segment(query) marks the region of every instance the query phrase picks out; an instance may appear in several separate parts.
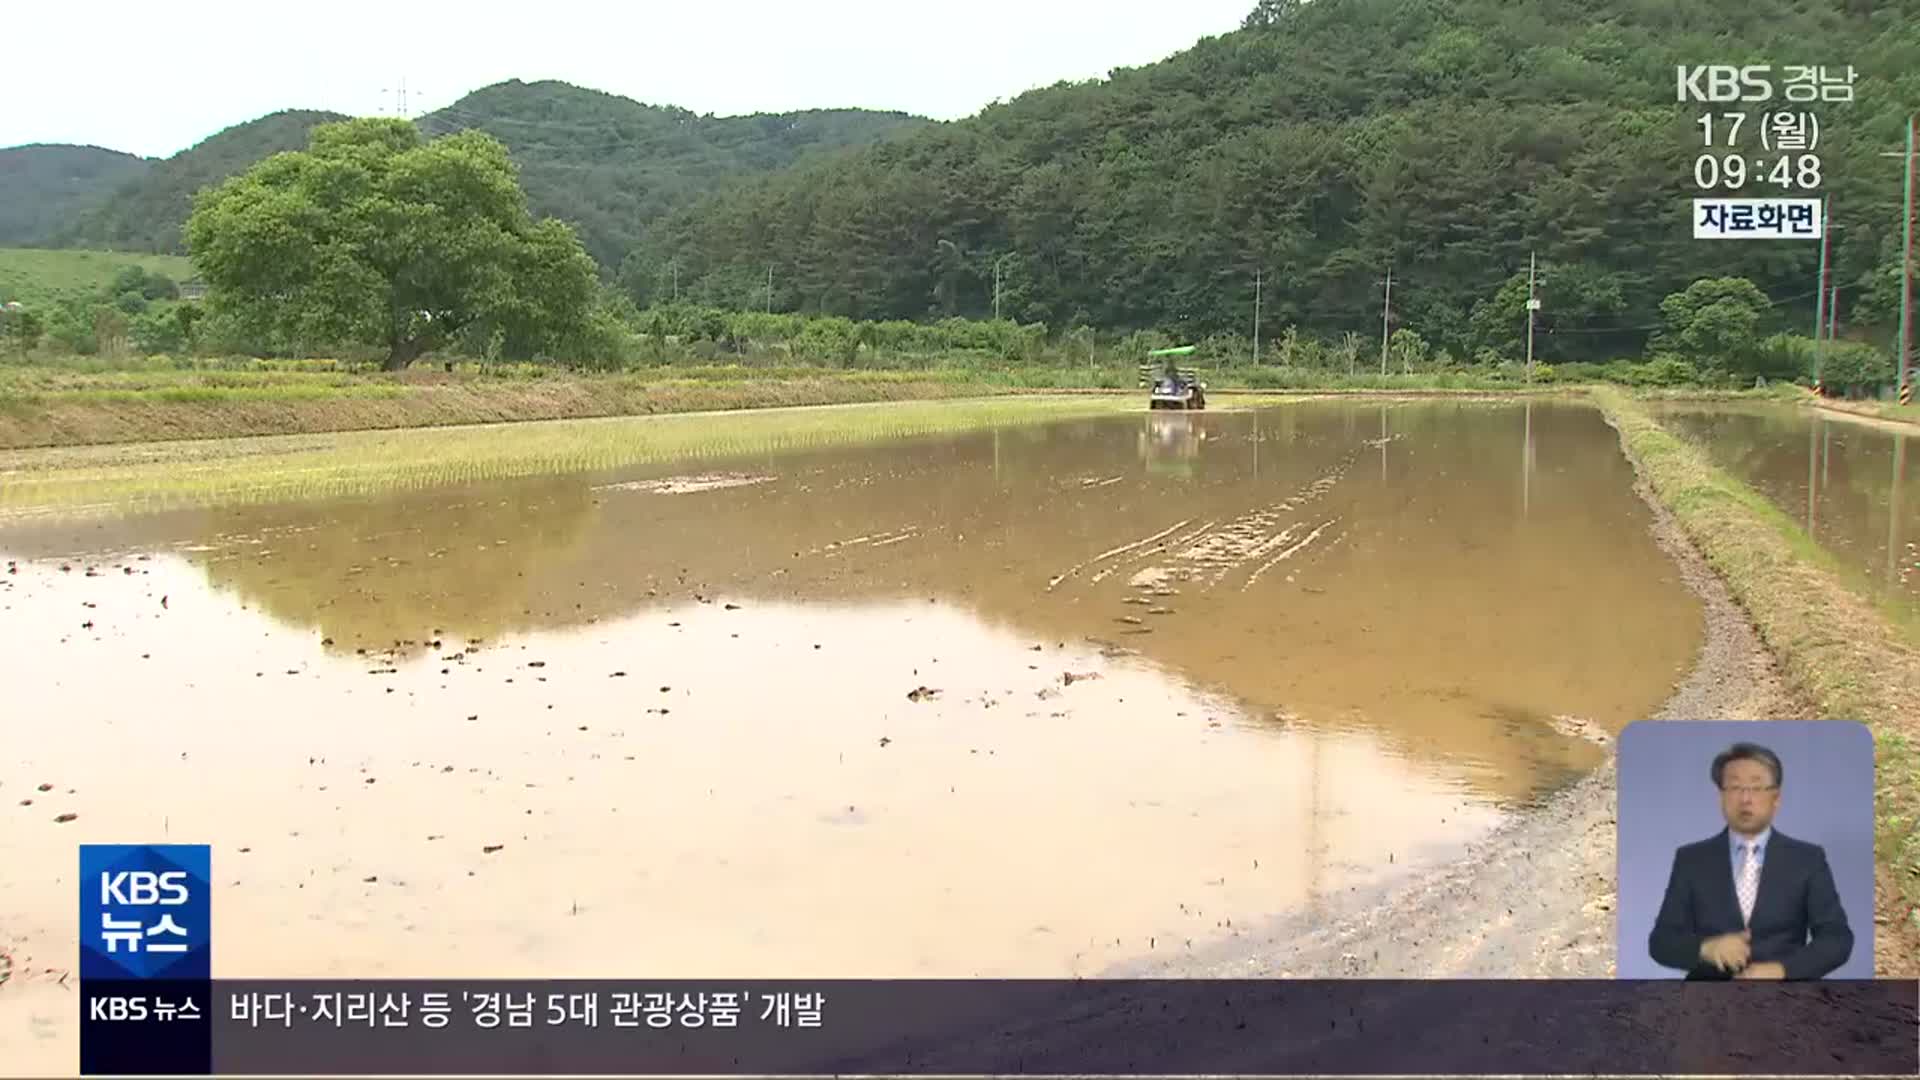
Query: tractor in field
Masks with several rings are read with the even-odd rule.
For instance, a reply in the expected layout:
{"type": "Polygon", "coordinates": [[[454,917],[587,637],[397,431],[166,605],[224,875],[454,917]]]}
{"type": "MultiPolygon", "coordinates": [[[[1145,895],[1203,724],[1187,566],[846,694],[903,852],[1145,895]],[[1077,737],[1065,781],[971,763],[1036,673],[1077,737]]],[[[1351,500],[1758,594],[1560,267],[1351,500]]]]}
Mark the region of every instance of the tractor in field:
{"type": "Polygon", "coordinates": [[[1142,365],[1140,369],[1141,386],[1150,388],[1149,409],[1200,410],[1205,409],[1205,384],[1199,381],[1196,369],[1178,366],[1177,358],[1193,354],[1194,345],[1151,351],[1147,356],[1160,362],[1142,365]]]}

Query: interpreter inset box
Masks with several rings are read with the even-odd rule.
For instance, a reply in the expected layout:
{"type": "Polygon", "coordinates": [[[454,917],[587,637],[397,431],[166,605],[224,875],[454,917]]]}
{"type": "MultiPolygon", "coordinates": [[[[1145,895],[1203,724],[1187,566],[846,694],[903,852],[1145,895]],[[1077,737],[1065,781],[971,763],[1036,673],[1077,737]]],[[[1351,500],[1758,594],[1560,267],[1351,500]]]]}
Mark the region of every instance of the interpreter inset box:
{"type": "Polygon", "coordinates": [[[1618,744],[1617,974],[1628,979],[1872,979],[1874,944],[1874,746],[1865,726],[1847,721],[1643,721],[1627,726],[1618,744]]]}

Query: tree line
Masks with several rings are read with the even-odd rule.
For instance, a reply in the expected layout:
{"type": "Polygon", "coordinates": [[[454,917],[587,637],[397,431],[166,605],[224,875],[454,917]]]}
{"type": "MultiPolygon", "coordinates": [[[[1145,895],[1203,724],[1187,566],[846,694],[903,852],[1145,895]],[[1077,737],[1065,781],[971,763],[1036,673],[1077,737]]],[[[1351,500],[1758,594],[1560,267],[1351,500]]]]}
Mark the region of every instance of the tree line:
{"type": "MultiPolygon", "coordinates": [[[[995,308],[1021,322],[1166,331],[1185,338],[1252,332],[1257,274],[1261,333],[1329,333],[1385,319],[1460,357],[1511,351],[1530,254],[1541,258],[1541,346],[1556,361],[1598,361],[1649,349],[1662,299],[1704,276],[1744,277],[1812,323],[1818,245],[1694,241],[1688,222],[1704,105],[1675,103],[1675,65],[1722,61],[1853,66],[1852,103],[1819,105],[1823,183],[1841,227],[1832,251],[1846,332],[1887,343],[1897,311],[1899,165],[1880,153],[1900,146],[1906,112],[1920,96],[1920,5],[1711,0],[1546,0],[1519,6],[1499,0],[1267,0],[1240,31],[1205,40],[1183,54],[1096,83],[1043,88],[959,121],[725,187],[651,228],[617,271],[617,281],[641,307],[667,297],[727,308],[767,308],[877,320],[985,316],[995,308]]],[[[1741,152],[1759,154],[1760,106],[1753,106],[1741,152]]],[[[1758,181],[1740,195],[1799,195],[1758,181]]]]}

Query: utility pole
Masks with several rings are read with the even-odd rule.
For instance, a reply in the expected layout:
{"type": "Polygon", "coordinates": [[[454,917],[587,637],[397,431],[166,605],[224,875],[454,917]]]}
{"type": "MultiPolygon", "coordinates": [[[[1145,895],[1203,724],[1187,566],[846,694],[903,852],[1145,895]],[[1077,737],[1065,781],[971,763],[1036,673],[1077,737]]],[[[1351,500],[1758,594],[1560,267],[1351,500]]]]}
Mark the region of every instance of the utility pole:
{"type": "Polygon", "coordinates": [[[1001,313],[1002,281],[1002,268],[1006,260],[1012,257],[1014,253],[1009,252],[999,257],[994,263],[993,305],[994,317],[995,322],[1000,321],[1001,313]]]}
{"type": "Polygon", "coordinates": [[[673,302],[677,304],[678,300],[677,267],[677,258],[670,261],[670,269],[672,277],[672,294],[673,302]]]}
{"type": "MultiPolygon", "coordinates": [[[[1916,125],[1920,118],[1910,115],[1906,130],[1904,157],[1904,173],[1902,274],[1899,334],[1896,344],[1899,367],[1899,399],[1902,404],[1910,404],[1912,395],[1911,346],[1912,313],[1911,308],[1912,286],[1912,228],[1914,213],[1914,169],[1916,125]]],[[[1890,152],[1880,156],[1895,156],[1890,152]]]]}
{"type": "Polygon", "coordinates": [[[1388,268],[1385,280],[1385,296],[1383,302],[1381,368],[1381,373],[1384,377],[1387,373],[1389,321],[1390,312],[1392,277],[1390,264],[1388,268]]]}
{"type": "Polygon", "coordinates": [[[1816,313],[1814,341],[1814,361],[1813,388],[1816,396],[1824,396],[1822,377],[1822,330],[1827,314],[1826,307],[1830,230],[1830,198],[1822,200],[1822,241],[1816,290],[1816,313]]]}
{"type": "Polygon", "coordinates": [[[1536,295],[1536,259],[1534,251],[1530,251],[1527,307],[1528,313],[1528,330],[1526,360],[1526,381],[1531,385],[1534,367],[1533,361],[1534,337],[1536,320],[1535,315],[1540,305],[1536,295]]]}
{"type": "Polygon", "coordinates": [[[770,314],[771,310],[773,267],[770,263],[767,273],[766,300],[766,313],[770,314]]]}
{"type": "Polygon", "coordinates": [[[1902,405],[1912,404],[1912,381],[1911,360],[1913,243],[1912,232],[1914,212],[1914,168],[1916,123],[1920,118],[1910,115],[1906,136],[1904,180],[1902,274],[1900,327],[1899,400],[1902,405]]]}
{"type": "Polygon", "coordinates": [[[408,96],[405,77],[400,80],[398,88],[389,88],[382,92],[394,94],[394,108],[397,115],[403,118],[409,117],[408,96]]]}
{"type": "Polygon", "coordinates": [[[1253,333],[1253,363],[1257,366],[1259,362],[1260,330],[1260,317],[1262,274],[1260,269],[1256,267],[1256,288],[1254,302],[1253,333]]]}

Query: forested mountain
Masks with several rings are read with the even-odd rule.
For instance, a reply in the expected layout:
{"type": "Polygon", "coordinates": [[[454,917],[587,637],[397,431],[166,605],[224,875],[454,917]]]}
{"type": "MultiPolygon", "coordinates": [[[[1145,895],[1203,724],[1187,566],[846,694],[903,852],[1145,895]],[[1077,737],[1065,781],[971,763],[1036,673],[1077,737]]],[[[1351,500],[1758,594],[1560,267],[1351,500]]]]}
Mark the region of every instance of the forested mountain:
{"type": "Polygon", "coordinates": [[[306,147],[309,130],[316,124],[344,118],[338,113],[289,109],[228,128],[175,155],[157,163],[130,182],[118,188],[97,207],[69,221],[52,235],[54,246],[186,254],[181,229],[192,207],[192,197],[199,189],[226,179],[274,153],[306,147]]]}
{"type": "MultiPolygon", "coordinates": [[[[1193,335],[1251,329],[1255,271],[1263,274],[1262,330],[1379,330],[1384,276],[1393,267],[1393,320],[1460,354],[1517,346],[1530,250],[1542,258],[1543,349],[1565,357],[1637,351],[1663,297],[1701,276],[1744,275],[1811,317],[1818,244],[1692,240],[1689,203],[1704,111],[1750,110],[1743,152],[1757,157],[1761,107],[1676,103],[1676,64],[1854,65],[1854,102],[1818,104],[1826,192],[1835,198],[1843,322],[1886,321],[1900,192],[1898,150],[1908,110],[1920,105],[1920,0],[1529,0],[1262,0],[1243,29],[1104,81],[1037,90],[977,115],[714,193],[653,229],[622,275],[642,302],[660,296],[675,269],[682,299],[758,309],[772,267],[774,308],[876,318],[988,313],[998,264],[1007,315],[1054,326],[1158,327],[1193,335]]],[[[1755,181],[1742,195],[1802,195],[1755,181]]]]}
{"type": "Polygon", "coordinates": [[[872,142],[931,122],[902,113],[859,110],[822,110],[734,117],[703,116],[678,108],[647,105],[622,97],[553,81],[527,83],[514,80],[483,88],[418,121],[425,134],[436,135],[469,128],[485,131],[509,146],[534,212],[574,223],[590,253],[611,271],[634,246],[643,228],[728,179],[785,168],[809,152],[872,142]]]}
{"type": "Polygon", "coordinates": [[[38,245],[46,242],[62,225],[107,196],[116,187],[143,173],[151,163],[134,155],[88,146],[32,144],[0,150],[0,247],[38,245]]]}
{"type": "MultiPolygon", "coordinates": [[[[902,113],[849,109],[728,117],[703,116],[552,81],[526,83],[515,79],[481,89],[417,121],[429,137],[470,128],[493,134],[510,148],[535,214],[574,223],[589,251],[611,272],[633,247],[642,228],[728,179],[785,168],[811,152],[867,143],[932,122],[902,113]]],[[[76,146],[23,147],[0,152],[0,243],[185,253],[181,230],[198,189],[224,180],[273,153],[304,148],[313,125],[344,118],[329,112],[289,110],[231,127],[159,163],[76,146]],[[96,162],[93,185],[59,177],[80,175],[74,162],[89,154],[125,159],[125,176],[107,176],[96,162]]]]}

